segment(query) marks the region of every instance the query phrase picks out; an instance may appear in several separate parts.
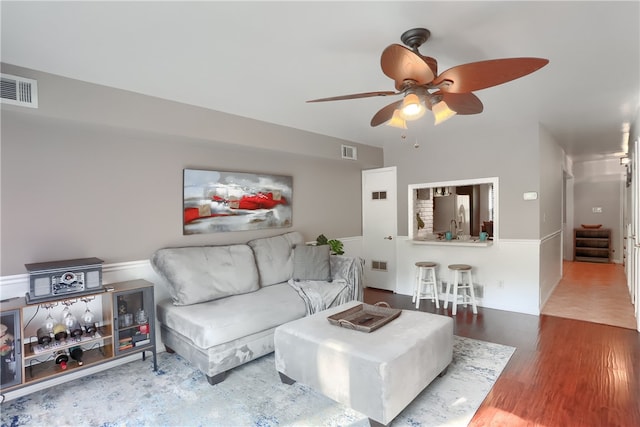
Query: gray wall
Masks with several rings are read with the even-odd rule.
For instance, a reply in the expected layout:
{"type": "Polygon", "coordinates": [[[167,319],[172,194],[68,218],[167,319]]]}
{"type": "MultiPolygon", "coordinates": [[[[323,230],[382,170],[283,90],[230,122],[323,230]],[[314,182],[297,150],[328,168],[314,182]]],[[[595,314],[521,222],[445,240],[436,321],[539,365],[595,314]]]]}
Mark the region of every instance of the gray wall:
{"type": "Polygon", "coordinates": [[[563,208],[564,166],[564,152],[545,128],[541,126],[539,130],[540,154],[540,191],[538,197],[540,201],[540,235],[541,239],[539,269],[540,297],[541,307],[546,301],[562,277],[563,208]]]}
{"type": "Polygon", "coordinates": [[[500,129],[461,125],[456,127],[427,129],[428,134],[418,148],[396,141],[385,145],[385,166],[398,166],[399,221],[398,226],[400,236],[407,231],[407,186],[411,184],[493,177],[498,177],[498,229],[499,243],[488,249],[473,248],[473,254],[460,250],[452,251],[452,257],[439,257],[440,253],[428,247],[429,260],[439,259],[442,264],[468,259],[468,263],[478,268],[473,282],[484,285],[485,295],[483,303],[495,308],[514,310],[536,314],[562,275],[562,197],[564,153],[550,134],[536,124],[505,124],[500,129]],[[537,200],[523,200],[524,192],[538,192],[537,200]]]}
{"type": "Polygon", "coordinates": [[[552,234],[562,231],[563,217],[562,218],[563,198],[563,168],[564,152],[545,128],[541,127],[539,129],[540,153],[540,169],[539,173],[540,177],[540,190],[538,197],[540,201],[540,238],[544,238],[552,234]]]}
{"type": "Polygon", "coordinates": [[[361,232],[361,170],[382,166],[382,150],[349,142],[190,106],[76,81],[3,64],[2,72],[38,79],[39,89],[39,110],[2,105],[0,223],[0,276],[26,273],[24,263],[96,256],[108,263],[146,259],[156,249],[167,246],[232,243],[293,230],[301,231],[309,241],[322,232],[331,237],[359,236],[361,232]],[[293,226],[289,228],[244,232],[182,236],[182,175],[184,167],[293,175],[293,226]],[[340,160],[340,145],[344,143],[357,146],[359,161],[340,160]]]}
{"type": "MultiPolygon", "coordinates": [[[[398,166],[398,235],[408,235],[407,214],[407,186],[412,184],[492,177],[497,176],[499,180],[499,237],[506,239],[536,239],[540,237],[539,222],[539,201],[523,201],[522,193],[528,191],[539,191],[539,138],[537,124],[505,124],[497,133],[495,128],[488,129],[476,126],[470,127],[459,124],[447,127],[448,123],[428,129],[429,134],[421,139],[419,149],[410,144],[395,140],[385,144],[385,166],[398,166]]],[[[465,116],[450,120],[465,120],[465,116]]]]}

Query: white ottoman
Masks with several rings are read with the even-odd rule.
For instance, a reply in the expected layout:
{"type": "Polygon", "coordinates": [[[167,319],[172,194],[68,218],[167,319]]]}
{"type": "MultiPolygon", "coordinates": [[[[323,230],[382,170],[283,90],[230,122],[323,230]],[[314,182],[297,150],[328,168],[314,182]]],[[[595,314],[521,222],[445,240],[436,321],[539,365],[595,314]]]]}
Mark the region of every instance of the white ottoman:
{"type": "Polygon", "coordinates": [[[362,303],[355,301],[279,326],[274,333],[275,353],[275,364],[283,382],[290,383],[297,381],[306,384],[330,398],[368,416],[372,425],[387,425],[438,375],[445,372],[452,359],[453,347],[453,318],[417,311],[403,310],[400,316],[379,329],[369,333],[343,328],[330,323],[326,317],[362,303]]]}

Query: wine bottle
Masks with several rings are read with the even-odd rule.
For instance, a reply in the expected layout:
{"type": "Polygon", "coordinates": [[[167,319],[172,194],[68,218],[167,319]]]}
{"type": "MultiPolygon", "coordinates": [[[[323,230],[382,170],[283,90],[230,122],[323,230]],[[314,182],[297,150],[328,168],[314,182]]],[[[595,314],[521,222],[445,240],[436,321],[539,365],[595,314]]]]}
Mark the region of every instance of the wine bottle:
{"type": "Polygon", "coordinates": [[[36,335],[37,334],[38,343],[46,346],[47,345],[52,341],[51,335],[49,331],[44,327],[40,327],[42,328],[37,329],[36,335]]]}
{"type": "Polygon", "coordinates": [[[76,360],[79,366],[83,365],[82,357],[83,359],[83,351],[81,347],[77,346],[71,348],[69,352],[72,359],[76,360]]]}
{"type": "Polygon", "coordinates": [[[55,357],[55,363],[60,365],[61,369],[64,370],[67,368],[67,363],[69,359],[69,357],[65,350],[59,350],[54,353],[55,357]]]}
{"type": "Polygon", "coordinates": [[[45,320],[41,327],[37,331],[38,343],[46,346],[51,343],[54,334],[53,329],[56,323],[51,315],[50,311],[49,311],[45,320]]]}
{"type": "Polygon", "coordinates": [[[53,328],[54,337],[57,341],[66,339],[68,335],[65,325],[63,324],[57,323],[53,328]]]}

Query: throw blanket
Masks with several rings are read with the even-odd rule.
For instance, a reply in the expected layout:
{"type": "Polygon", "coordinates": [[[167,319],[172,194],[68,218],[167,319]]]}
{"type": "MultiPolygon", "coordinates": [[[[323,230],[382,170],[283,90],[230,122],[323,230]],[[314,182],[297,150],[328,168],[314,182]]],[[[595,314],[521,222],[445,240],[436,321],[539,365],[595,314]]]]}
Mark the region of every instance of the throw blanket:
{"type": "Polygon", "coordinates": [[[332,277],[334,281],[342,279],[346,281],[349,287],[350,296],[349,301],[354,300],[363,301],[363,281],[364,259],[357,257],[349,257],[337,255],[332,255],[330,258],[330,265],[332,277]]]}
{"type": "Polygon", "coordinates": [[[352,300],[351,295],[351,291],[346,281],[341,279],[330,282],[305,280],[297,281],[290,279],[288,282],[298,293],[305,303],[308,315],[345,303],[352,300]]]}
{"type": "Polygon", "coordinates": [[[330,256],[330,264],[333,282],[305,280],[301,281],[295,281],[291,278],[288,282],[298,293],[305,303],[308,315],[354,300],[363,301],[363,286],[362,281],[364,264],[364,260],[358,257],[349,257],[337,255],[330,256]]]}

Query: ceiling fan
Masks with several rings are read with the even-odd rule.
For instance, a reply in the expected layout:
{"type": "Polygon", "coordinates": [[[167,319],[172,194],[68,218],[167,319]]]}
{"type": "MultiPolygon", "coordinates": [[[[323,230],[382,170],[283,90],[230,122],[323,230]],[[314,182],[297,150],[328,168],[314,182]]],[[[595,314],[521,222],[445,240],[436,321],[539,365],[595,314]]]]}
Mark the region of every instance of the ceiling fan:
{"type": "Polygon", "coordinates": [[[408,48],[398,44],[389,45],[381,54],[381,67],[384,74],[394,80],[396,91],[386,91],[368,92],[310,100],[306,102],[321,102],[381,96],[403,95],[403,99],[390,104],[378,111],[371,120],[372,127],[385,123],[392,126],[406,129],[406,122],[418,119],[424,115],[427,109],[432,111],[437,125],[457,114],[465,115],[476,114],[483,111],[483,104],[472,92],[505,83],[529,74],[545,66],[550,61],[546,59],[525,57],[488,60],[460,65],[449,69],[438,75],[436,59],[420,54],[418,49],[430,36],[430,31],[423,28],[414,28],[401,34],[401,40],[408,48]]]}

